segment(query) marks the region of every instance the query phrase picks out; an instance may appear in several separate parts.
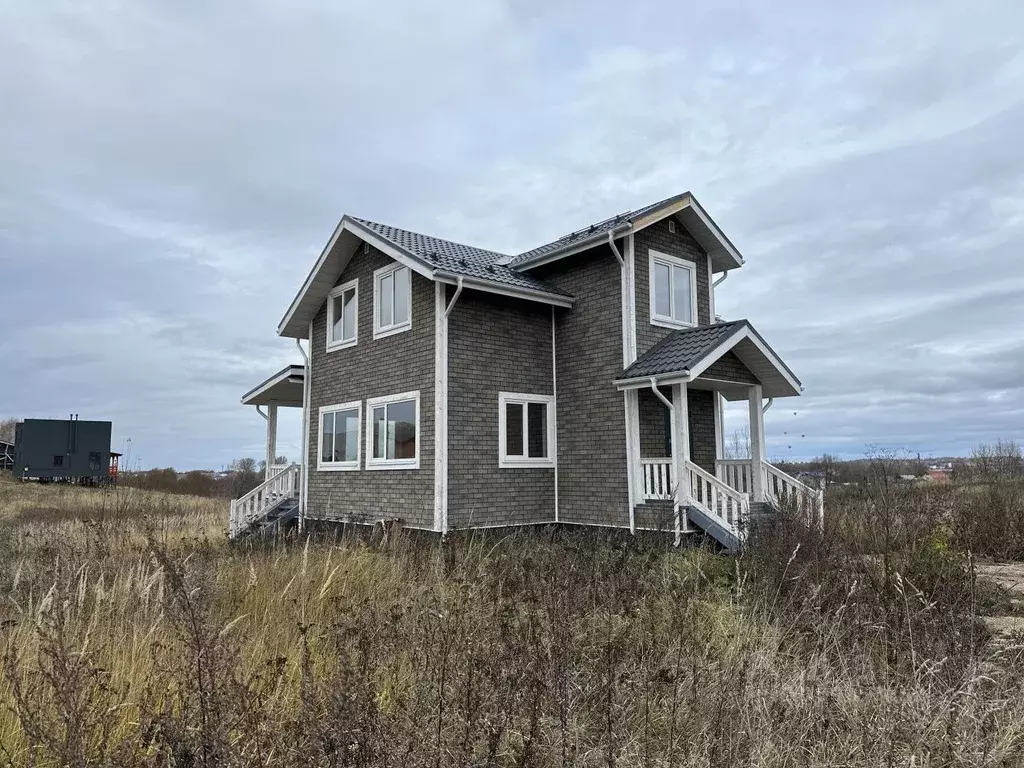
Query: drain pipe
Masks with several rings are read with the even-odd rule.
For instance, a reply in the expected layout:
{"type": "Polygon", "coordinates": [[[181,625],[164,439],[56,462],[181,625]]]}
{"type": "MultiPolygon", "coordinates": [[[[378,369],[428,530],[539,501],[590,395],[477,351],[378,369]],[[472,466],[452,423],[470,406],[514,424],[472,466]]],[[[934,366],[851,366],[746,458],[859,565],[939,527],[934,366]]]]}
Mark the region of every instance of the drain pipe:
{"type": "Polygon", "coordinates": [[[614,230],[609,230],[608,235],[608,243],[620,266],[624,268],[624,260],[614,241],[614,230]]]}
{"type": "Polygon", "coordinates": [[[717,287],[722,283],[728,278],[729,273],[728,271],[724,271],[721,277],[717,280],[713,282],[712,287],[713,288],[717,287]]]}
{"type": "Polygon", "coordinates": [[[661,393],[657,383],[656,377],[651,377],[649,381],[652,391],[665,405],[671,412],[674,407],[672,402],[661,393]]]}
{"type": "Polygon", "coordinates": [[[464,280],[462,276],[459,276],[457,282],[457,288],[448,305],[445,309],[444,316],[447,319],[459,298],[463,288],[464,280]]]}
{"type": "MultiPolygon", "coordinates": [[[[304,530],[308,501],[308,463],[310,428],[309,407],[310,403],[311,375],[310,358],[302,347],[300,339],[296,338],[295,342],[304,362],[303,423],[303,433],[302,454],[300,462],[301,480],[301,497],[299,521],[299,529],[300,533],[304,530]]],[[[312,347],[312,321],[310,327],[310,344],[312,347]]]]}
{"type": "Polygon", "coordinates": [[[774,398],[769,398],[765,404],[762,409],[762,413],[766,413],[770,409],[774,402],[774,398]]]}

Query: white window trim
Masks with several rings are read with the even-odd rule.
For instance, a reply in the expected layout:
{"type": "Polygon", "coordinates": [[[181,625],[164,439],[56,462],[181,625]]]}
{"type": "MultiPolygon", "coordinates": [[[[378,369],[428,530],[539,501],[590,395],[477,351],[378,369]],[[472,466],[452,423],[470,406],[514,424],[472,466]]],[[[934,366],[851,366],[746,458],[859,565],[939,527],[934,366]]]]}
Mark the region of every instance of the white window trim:
{"type": "Polygon", "coordinates": [[[499,415],[498,432],[499,454],[499,468],[553,468],[555,464],[555,443],[556,429],[555,418],[556,412],[554,396],[506,392],[499,392],[499,415]],[[523,431],[524,451],[528,451],[528,410],[526,406],[530,403],[544,403],[547,408],[547,444],[549,456],[545,458],[508,456],[506,452],[506,412],[508,404],[524,404],[523,431]]]}
{"type": "Polygon", "coordinates": [[[324,462],[323,457],[323,416],[328,413],[352,410],[357,410],[358,432],[362,431],[363,414],[361,400],[337,405],[324,406],[319,409],[317,453],[317,471],[356,471],[360,469],[361,455],[361,440],[356,440],[356,457],[355,461],[335,462],[324,462]]]}
{"type": "Polygon", "coordinates": [[[421,443],[420,390],[366,399],[366,427],[365,431],[366,449],[366,470],[387,470],[420,469],[421,443]],[[373,409],[378,406],[412,400],[415,404],[415,422],[416,426],[415,441],[415,450],[416,454],[414,459],[382,459],[374,458],[373,447],[373,409]]]}
{"type": "Polygon", "coordinates": [[[358,341],[359,311],[359,301],[358,278],[333,288],[328,297],[326,339],[326,348],[327,352],[356,346],[358,341]],[[332,340],[332,332],[335,322],[334,309],[335,299],[342,295],[350,289],[354,289],[355,293],[354,299],[356,311],[355,332],[352,338],[338,341],[332,340]]]}
{"type": "Polygon", "coordinates": [[[382,338],[410,330],[412,326],[413,309],[412,304],[412,292],[413,270],[401,263],[397,262],[375,270],[373,277],[374,281],[373,292],[374,297],[373,308],[373,339],[382,338]],[[409,271],[409,294],[407,298],[408,318],[404,323],[380,326],[380,283],[383,278],[404,268],[409,271]]]}
{"type": "MultiPolygon", "coordinates": [[[[696,327],[698,323],[697,286],[697,270],[694,262],[653,250],[649,250],[649,301],[650,323],[656,326],[675,329],[696,327]],[[657,261],[670,266],[675,266],[688,270],[690,275],[692,322],[677,320],[670,316],[656,315],[655,304],[655,265],[657,261]]],[[[670,301],[674,303],[674,293],[670,287],[670,301]]]]}

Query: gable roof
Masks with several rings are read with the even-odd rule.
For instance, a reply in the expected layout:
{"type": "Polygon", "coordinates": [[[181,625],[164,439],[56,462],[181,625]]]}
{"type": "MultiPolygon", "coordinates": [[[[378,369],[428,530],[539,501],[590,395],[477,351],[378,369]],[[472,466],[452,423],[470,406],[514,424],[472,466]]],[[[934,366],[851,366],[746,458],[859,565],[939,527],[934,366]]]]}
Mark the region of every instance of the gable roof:
{"type": "Polygon", "coordinates": [[[690,192],[685,192],[648,205],[619,214],[570,233],[556,240],[509,258],[509,265],[518,270],[539,266],[569,256],[607,241],[609,234],[615,237],[639,231],[647,226],[670,216],[675,215],[712,258],[716,271],[724,271],[742,266],[744,262],[738,251],[708,215],[690,192]]]}
{"type": "Polygon", "coordinates": [[[683,329],[671,332],[624,370],[615,383],[622,387],[634,383],[665,377],[688,381],[694,381],[711,365],[731,350],[761,382],[764,397],[782,397],[799,395],[802,389],[800,381],[746,319],[700,327],[683,329]]]}
{"type": "Polygon", "coordinates": [[[325,300],[352,257],[363,243],[368,243],[413,271],[433,281],[454,284],[461,282],[468,288],[497,293],[564,307],[572,306],[573,297],[527,274],[520,273],[499,262],[507,258],[501,254],[346,215],[341,220],[278,327],[279,336],[305,338],[308,334],[308,325],[325,300]]]}

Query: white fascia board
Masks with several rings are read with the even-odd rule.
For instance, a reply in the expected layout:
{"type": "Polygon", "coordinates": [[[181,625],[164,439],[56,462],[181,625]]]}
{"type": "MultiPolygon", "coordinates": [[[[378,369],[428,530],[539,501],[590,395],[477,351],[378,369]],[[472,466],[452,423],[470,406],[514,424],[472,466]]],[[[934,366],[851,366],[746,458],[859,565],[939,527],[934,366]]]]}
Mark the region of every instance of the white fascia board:
{"type": "Polygon", "coordinates": [[[649,389],[651,385],[651,379],[655,378],[657,386],[665,386],[680,383],[687,383],[694,378],[689,372],[684,369],[683,370],[661,374],[654,376],[645,376],[626,379],[620,379],[612,381],[618,391],[633,389],[649,389]]]}
{"type": "Polygon", "coordinates": [[[743,266],[744,260],[742,256],[732,244],[699,203],[691,194],[687,194],[681,199],[656,210],[637,220],[633,225],[634,232],[644,229],[670,216],[689,210],[719,245],[720,253],[713,256],[713,260],[723,262],[721,271],[725,271],[743,266]]]}
{"type": "Polygon", "coordinates": [[[461,278],[464,287],[507,296],[529,300],[566,308],[572,308],[575,298],[548,293],[531,289],[497,283],[443,271],[434,271],[432,277],[435,281],[456,286],[461,278]]]}
{"type": "MultiPolygon", "coordinates": [[[[566,258],[607,242],[608,230],[601,230],[593,236],[577,243],[567,249],[557,249],[522,262],[508,265],[515,271],[521,271],[534,268],[566,258]]],[[[632,230],[631,225],[627,222],[611,230],[613,237],[617,239],[632,230]]]]}
{"type": "Polygon", "coordinates": [[[278,335],[284,335],[285,330],[291,323],[296,313],[311,289],[317,277],[324,268],[330,255],[342,234],[348,232],[373,246],[391,258],[428,279],[433,279],[432,269],[408,252],[397,247],[371,230],[345,216],[341,220],[300,290],[292,302],[286,314],[279,324],[277,330],[278,335]]]}
{"type": "Polygon", "coordinates": [[[690,370],[690,376],[695,379],[705,370],[718,360],[728,351],[734,348],[737,344],[745,339],[749,339],[761,353],[795,391],[798,395],[803,387],[783,362],[760,338],[757,333],[752,330],[750,326],[745,324],[719,344],[714,350],[690,370]]]}

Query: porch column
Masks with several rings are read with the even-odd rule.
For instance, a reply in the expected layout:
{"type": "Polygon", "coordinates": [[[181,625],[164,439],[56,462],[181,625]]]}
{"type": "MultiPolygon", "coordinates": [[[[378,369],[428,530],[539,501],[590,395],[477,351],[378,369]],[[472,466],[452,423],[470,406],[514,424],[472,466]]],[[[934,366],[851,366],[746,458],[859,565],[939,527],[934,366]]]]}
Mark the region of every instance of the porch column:
{"type": "Polygon", "coordinates": [[[644,502],[644,485],[640,459],[639,394],[638,389],[626,389],[624,393],[625,425],[626,432],[627,482],[629,498],[629,516],[631,533],[635,533],[635,507],[644,502]]]}
{"type": "Polygon", "coordinates": [[[687,388],[684,383],[672,385],[672,415],[671,424],[672,432],[673,476],[675,483],[675,523],[677,544],[682,532],[690,529],[685,510],[690,502],[691,490],[689,486],[686,465],[690,458],[690,451],[687,388]]]}
{"type": "Polygon", "coordinates": [[[763,467],[765,458],[764,417],[762,402],[762,385],[753,385],[748,389],[749,407],[749,423],[751,460],[752,502],[765,502],[764,474],[763,467]]]}
{"type": "Polygon", "coordinates": [[[272,472],[272,466],[275,462],[276,458],[277,429],[278,417],[278,405],[271,404],[267,406],[266,427],[267,425],[266,446],[266,459],[265,478],[269,479],[272,472]]]}

